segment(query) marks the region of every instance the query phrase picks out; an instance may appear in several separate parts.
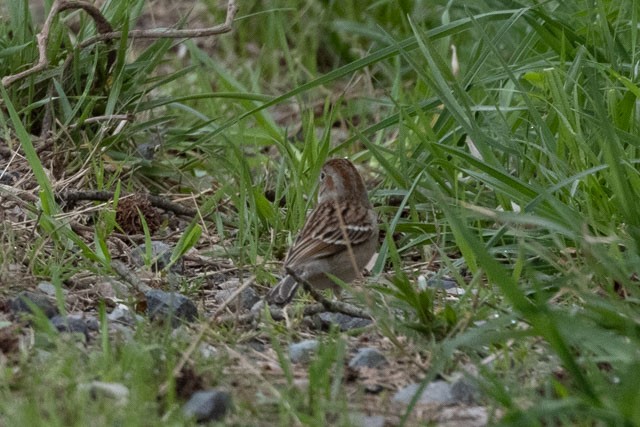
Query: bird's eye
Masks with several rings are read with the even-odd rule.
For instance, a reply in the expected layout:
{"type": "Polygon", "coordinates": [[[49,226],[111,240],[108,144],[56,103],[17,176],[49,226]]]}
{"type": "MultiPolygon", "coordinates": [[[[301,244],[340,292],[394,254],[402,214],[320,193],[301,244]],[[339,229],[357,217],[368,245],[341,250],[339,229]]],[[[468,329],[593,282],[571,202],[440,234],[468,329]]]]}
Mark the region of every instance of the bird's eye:
{"type": "Polygon", "coordinates": [[[326,173],[323,171],[321,171],[320,175],[320,179],[321,181],[325,179],[326,173]]]}

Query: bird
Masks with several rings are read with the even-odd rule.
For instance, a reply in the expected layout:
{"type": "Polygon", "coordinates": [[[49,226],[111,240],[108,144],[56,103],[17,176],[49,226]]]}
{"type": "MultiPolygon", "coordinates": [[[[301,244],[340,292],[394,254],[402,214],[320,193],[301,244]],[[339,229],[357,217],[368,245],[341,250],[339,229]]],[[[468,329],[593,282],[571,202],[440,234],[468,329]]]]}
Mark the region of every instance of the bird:
{"type": "Polygon", "coordinates": [[[269,304],[281,306],[290,303],[299,285],[296,278],[307,282],[316,289],[332,289],[338,296],[341,289],[327,274],[333,275],[342,281],[348,283],[361,276],[361,271],[372,257],[378,246],[378,226],[377,215],[369,199],[364,182],[353,163],[346,158],[336,158],[325,161],[320,173],[317,205],[308,215],[304,225],[289,250],[284,262],[284,268],[287,273],[279,283],[269,291],[265,298],[269,304]],[[295,278],[288,272],[293,272],[295,278]]]}

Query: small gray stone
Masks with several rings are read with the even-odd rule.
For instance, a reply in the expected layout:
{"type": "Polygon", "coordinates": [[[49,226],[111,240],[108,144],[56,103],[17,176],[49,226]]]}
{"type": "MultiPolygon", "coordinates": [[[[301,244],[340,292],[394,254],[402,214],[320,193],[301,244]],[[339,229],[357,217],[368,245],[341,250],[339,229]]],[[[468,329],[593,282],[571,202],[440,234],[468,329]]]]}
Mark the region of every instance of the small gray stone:
{"type": "Polygon", "coordinates": [[[174,328],[180,325],[181,321],[186,321],[190,322],[196,320],[198,316],[198,311],[196,305],[187,297],[177,292],[166,292],[155,289],[145,292],[145,296],[147,301],[147,313],[150,318],[155,319],[170,319],[171,324],[174,328]]]}
{"type": "MultiPolygon", "coordinates": [[[[418,403],[423,404],[451,404],[455,403],[451,389],[451,385],[442,380],[429,383],[425,389],[422,392],[418,400],[418,403]]],[[[400,390],[393,396],[393,400],[404,404],[408,404],[410,403],[420,387],[420,384],[412,383],[400,390]]]]}
{"type": "Polygon", "coordinates": [[[86,384],[79,384],[79,390],[88,390],[92,399],[105,398],[113,399],[118,406],[123,406],[127,404],[129,399],[129,389],[121,383],[112,383],[97,381],[93,381],[86,384]]]}
{"type": "Polygon", "coordinates": [[[461,296],[465,295],[466,291],[464,288],[458,287],[453,287],[455,288],[450,288],[445,291],[448,295],[455,296],[461,296]]]}
{"type": "Polygon", "coordinates": [[[342,313],[330,312],[324,312],[317,315],[321,322],[323,327],[328,328],[332,325],[338,325],[342,332],[358,328],[362,328],[370,325],[373,322],[369,319],[354,317],[342,313]]]}
{"type": "Polygon", "coordinates": [[[378,394],[385,390],[385,387],[381,384],[365,384],[364,387],[364,391],[369,394],[374,394],[372,395],[378,394]]]}
{"type": "Polygon", "coordinates": [[[160,148],[160,144],[156,142],[147,142],[139,144],[136,148],[136,154],[141,158],[147,160],[151,160],[155,157],[156,151],[160,148]]]}
{"type": "MultiPolygon", "coordinates": [[[[310,316],[305,316],[302,320],[301,325],[306,329],[321,331],[327,329],[317,314],[310,316]]],[[[253,313],[256,306],[255,306],[251,309],[253,313]]],[[[260,302],[256,304],[257,306],[260,302]]]]}
{"type": "Polygon", "coordinates": [[[441,289],[445,290],[457,288],[458,286],[456,281],[451,279],[443,278],[433,278],[427,280],[427,286],[431,288],[441,289]]]}
{"type": "Polygon", "coordinates": [[[117,304],[115,308],[107,315],[109,321],[131,326],[135,325],[136,321],[136,317],[134,313],[129,309],[129,307],[123,304],[117,304]]]}
{"type": "Polygon", "coordinates": [[[82,320],[90,331],[98,331],[100,328],[100,323],[96,317],[87,313],[76,313],[72,314],[69,314],[68,317],[82,320]]]}
{"type": "Polygon", "coordinates": [[[198,348],[199,350],[200,355],[205,359],[211,359],[215,358],[218,354],[218,350],[212,345],[207,343],[201,343],[198,348]]]}
{"type": "Polygon", "coordinates": [[[12,185],[16,183],[19,179],[19,175],[16,173],[8,171],[3,167],[0,171],[0,184],[8,185],[12,185]]]}
{"type": "MultiPolygon", "coordinates": [[[[152,271],[159,271],[165,269],[171,261],[171,256],[173,251],[173,247],[161,241],[151,241],[151,248],[150,259],[152,271]]],[[[131,258],[134,264],[139,267],[144,267],[147,263],[147,253],[146,244],[142,244],[134,249],[131,253],[131,258]]],[[[182,268],[182,263],[178,261],[170,267],[172,272],[181,272],[182,268]]]]}
{"type": "Polygon", "coordinates": [[[10,308],[13,313],[17,315],[22,314],[32,314],[33,312],[26,301],[28,301],[34,305],[44,313],[46,317],[50,318],[58,314],[58,309],[48,297],[42,294],[27,291],[23,291],[10,301],[10,308]]]}
{"type": "Polygon", "coordinates": [[[489,414],[487,408],[479,406],[467,406],[456,405],[452,406],[439,408],[437,418],[434,422],[439,426],[444,427],[486,427],[489,423],[489,414]]]}
{"type": "Polygon", "coordinates": [[[51,318],[51,322],[56,329],[60,332],[71,333],[79,333],[83,335],[88,338],[89,329],[84,319],[76,317],[57,315],[51,318]]]}
{"type": "Polygon", "coordinates": [[[382,366],[388,364],[386,357],[376,348],[370,348],[368,347],[359,349],[355,356],[350,360],[349,365],[350,368],[377,368],[382,366]]]}
{"type": "Polygon", "coordinates": [[[98,296],[102,298],[114,299],[117,298],[123,299],[128,298],[131,294],[129,287],[123,283],[111,278],[108,278],[104,280],[99,282],[94,285],[93,289],[98,296]]]}
{"type": "Polygon", "coordinates": [[[252,338],[254,339],[251,339],[245,343],[247,348],[248,349],[262,353],[267,349],[267,347],[264,342],[257,338],[252,338]]]}
{"type": "Polygon", "coordinates": [[[231,396],[229,392],[220,388],[214,388],[212,389],[195,392],[183,407],[183,412],[187,418],[194,418],[198,423],[221,420],[231,408],[232,402],[231,396]]]}
{"type": "Polygon", "coordinates": [[[451,389],[451,393],[454,400],[459,403],[470,404],[477,403],[479,395],[478,389],[475,383],[471,380],[465,377],[460,377],[452,384],[451,389]]]}
{"type": "MultiPolygon", "coordinates": [[[[251,310],[254,304],[260,301],[260,297],[252,287],[244,288],[239,295],[226,305],[234,312],[238,307],[244,310],[251,310]]],[[[231,297],[231,295],[235,292],[237,288],[231,288],[227,289],[222,289],[215,294],[215,301],[221,304],[231,297]]]]}
{"type": "MultiPolygon", "coordinates": [[[[37,289],[47,295],[54,297],[56,296],[56,286],[49,282],[41,282],[37,285],[37,289]]],[[[68,292],[66,289],[62,289],[62,292],[65,296],[68,292]]]]}
{"type": "Polygon", "coordinates": [[[117,340],[123,342],[132,342],[134,338],[134,330],[130,326],[118,323],[109,323],[108,327],[109,329],[109,333],[117,340]]]}
{"type": "Polygon", "coordinates": [[[300,342],[291,344],[289,346],[289,358],[292,363],[308,363],[311,359],[311,358],[315,353],[320,343],[316,340],[305,340],[300,342]]]}
{"type": "Polygon", "coordinates": [[[371,416],[358,412],[349,414],[349,421],[351,426],[358,427],[385,427],[385,417],[380,415],[375,415],[371,416]]]}

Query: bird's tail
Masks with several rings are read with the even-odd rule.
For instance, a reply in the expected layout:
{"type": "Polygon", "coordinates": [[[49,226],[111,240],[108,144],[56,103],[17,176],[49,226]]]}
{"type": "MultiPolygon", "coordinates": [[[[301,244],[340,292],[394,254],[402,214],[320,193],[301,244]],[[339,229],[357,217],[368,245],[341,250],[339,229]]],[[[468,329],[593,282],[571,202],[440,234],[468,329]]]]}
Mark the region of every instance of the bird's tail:
{"type": "Polygon", "coordinates": [[[290,275],[286,275],[274,288],[272,288],[266,296],[266,300],[269,304],[280,305],[284,305],[289,303],[294,297],[298,287],[298,283],[290,275]]]}

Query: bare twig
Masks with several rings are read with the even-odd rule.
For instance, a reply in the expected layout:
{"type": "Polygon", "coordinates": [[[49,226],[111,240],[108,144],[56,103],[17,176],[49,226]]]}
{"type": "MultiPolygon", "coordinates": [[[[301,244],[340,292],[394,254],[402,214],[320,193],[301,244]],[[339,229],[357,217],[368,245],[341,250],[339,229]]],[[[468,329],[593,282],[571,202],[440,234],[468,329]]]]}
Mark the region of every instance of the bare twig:
{"type": "MultiPolygon", "coordinates": [[[[173,38],[171,39],[205,37],[215,35],[223,34],[232,30],[232,24],[238,9],[235,0],[228,0],[226,19],[224,23],[212,27],[199,29],[184,29],[180,30],[164,29],[142,30],[130,30],[126,35],[131,39],[146,39],[173,38]]],[[[97,35],[84,41],[80,44],[80,48],[84,48],[98,42],[122,38],[123,32],[112,32],[97,35]]]]}
{"type": "Polygon", "coordinates": [[[138,292],[143,293],[147,291],[153,289],[144,283],[122,262],[114,259],[111,263],[111,266],[114,270],[120,277],[124,281],[129,284],[138,292]]]}
{"type": "Polygon", "coordinates": [[[37,72],[44,70],[49,64],[46,52],[51,26],[56,15],[61,12],[66,10],[83,9],[91,16],[95,23],[99,33],[112,33],[113,29],[110,24],[97,8],[91,4],[83,1],[66,1],[56,0],[53,4],[41,31],[36,37],[37,41],[39,56],[38,62],[33,67],[16,74],[3,77],[2,82],[3,86],[8,87],[13,83],[37,72]]]}
{"type": "Polygon", "coordinates": [[[72,1],[60,1],[57,13],[67,10],[81,9],[91,16],[96,26],[98,33],[109,33],[113,32],[113,28],[106,18],[102,14],[100,10],[92,4],[85,1],[77,0],[72,1]]]}
{"type": "MultiPolygon", "coordinates": [[[[110,201],[116,193],[108,191],[65,191],[57,195],[58,198],[68,203],[74,203],[83,200],[103,201],[105,202],[110,201]]],[[[160,208],[169,211],[173,212],[178,215],[182,215],[191,217],[195,216],[197,212],[196,209],[191,208],[172,202],[161,196],[149,194],[144,194],[154,207],[160,208]]],[[[131,195],[120,195],[121,199],[131,195]]]]}
{"type": "Polygon", "coordinates": [[[99,34],[80,43],[79,48],[83,49],[95,43],[119,39],[126,35],[130,39],[157,38],[188,38],[203,37],[221,34],[231,31],[233,21],[238,10],[235,0],[228,0],[226,17],[224,23],[208,28],[199,29],[167,30],[132,30],[126,33],[113,30],[110,24],[97,8],[91,4],[83,1],[75,1],[55,0],[46,19],[42,29],[36,36],[38,49],[38,61],[34,66],[17,74],[9,75],[2,78],[2,86],[8,87],[15,82],[48,68],[49,63],[46,53],[49,35],[53,21],[56,15],[63,11],[73,9],[81,9],[88,13],[94,21],[99,34]]]}
{"type": "Polygon", "coordinates": [[[55,1],[52,6],[49,14],[44,24],[41,32],[36,35],[39,57],[38,62],[32,67],[14,75],[6,76],[2,78],[2,83],[4,87],[8,87],[14,82],[45,69],[49,63],[46,54],[46,49],[51,25],[54,17],[59,11],[61,4],[59,1],[55,1]]]}
{"type": "MultiPolygon", "coordinates": [[[[218,317],[217,324],[250,324],[260,319],[261,311],[252,311],[242,315],[227,315],[218,317]]],[[[269,307],[269,313],[272,319],[277,321],[284,320],[287,316],[290,317],[294,314],[295,309],[292,307],[287,307],[286,313],[284,309],[277,307],[269,307]]],[[[302,315],[305,317],[310,316],[324,312],[326,309],[323,305],[318,303],[305,306],[302,315]]]]}
{"type": "MultiPolygon", "coordinates": [[[[138,244],[145,243],[147,237],[143,234],[124,234],[115,232],[111,232],[108,237],[110,239],[116,239],[121,241],[125,241],[132,242],[138,244]]],[[[74,232],[78,234],[87,233],[91,236],[95,233],[95,227],[88,226],[77,222],[70,222],[69,224],[74,232]]]]}
{"type": "Polygon", "coordinates": [[[86,119],[82,121],[82,123],[68,125],[70,129],[74,128],[80,125],[86,124],[97,123],[103,121],[109,121],[113,120],[124,121],[132,121],[135,115],[132,114],[116,114],[112,115],[107,115],[91,117],[86,119]]]}
{"type": "Polygon", "coordinates": [[[230,261],[221,260],[217,259],[213,259],[209,257],[196,254],[187,254],[183,255],[183,260],[202,266],[209,267],[215,269],[212,271],[208,271],[202,276],[214,275],[216,274],[227,273],[239,270],[239,268],[234,266],[230,261]]]}
{"type": "Polygon", "coordinates": [[[371,315],[364,310],[347,303],[339,301],[332,301],[327,299],[319,292],[307,281],[299,277],[293,269],[287,268],[286,271],[291,277],[299,283],[302,284],[305,290],[328,311],[333,312],[339,312],[354,317],[368,319],[372,319],[371,315]]]}
{"type": "Polygon", "coordinates": [[[37,203],[41,200],[36,196],[27,191],[4,184],[0,184],[0,197],[7,197],[18,203],[21,207],[27,207],[28,203],[37,203]]]}
{"type": "Polygon", "coordinates": [[[192,217],[197,214],[197,210],[175,203],[160,196],[148,194],[147,196],[152,204],[154,206],[165,210],[174,212],[178,215],[182,215],[192,217]]]}

